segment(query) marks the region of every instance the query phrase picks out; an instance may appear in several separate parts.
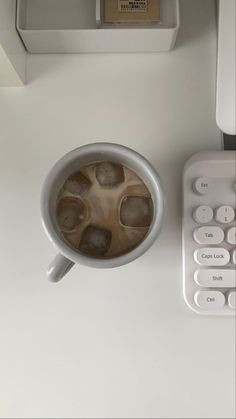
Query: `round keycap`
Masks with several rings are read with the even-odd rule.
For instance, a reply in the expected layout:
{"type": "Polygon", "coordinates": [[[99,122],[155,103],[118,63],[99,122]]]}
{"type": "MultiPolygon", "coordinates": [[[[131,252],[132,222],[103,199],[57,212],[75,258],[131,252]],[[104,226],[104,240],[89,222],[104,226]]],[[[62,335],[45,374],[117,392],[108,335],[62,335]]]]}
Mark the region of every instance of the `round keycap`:
{"type": "Polygon", "coordinates": [[[233,291],[229,293],[228,296],[228,303],[231,308],[234,309],[236,308],[236,291],[233,291]]]}
{"type": "Polygon", "coordinates": [[[225,205],[217,208],[215,214],[215,218],[217,222],[225,224],[228,223],[232,222],[234,220],[235,214],[234,209],[230,206],[225,205]]]}
{"type": "Polygon", "coordinates": [[[212,208],[208,206],[199,206],[193,211],[193,215],[194,219],[197,223],[203,224],[208,223],[211,221],[212,221],[214,213],[213,212],[212,208]]]}
{"type": "Polygon", "coordinates": [[[231,253],[231,259],[233,264],[236,265],[236,249],[233,249],[231,253]]]}
{"type": "Polygon", "coordinates": [[[204,177],[198,177],[194,182],[193,186],[193,190],[197,193],[201,195],[206,195],[208,193],[210,185],[209,180],[208,178],[204,177]]]}
{"type": "Polygon", "coordinates": [[[236,227],[231,227],[233,228],[228,229],[227,234],[227,242],[230,244],[236,245],[236,227]]]}

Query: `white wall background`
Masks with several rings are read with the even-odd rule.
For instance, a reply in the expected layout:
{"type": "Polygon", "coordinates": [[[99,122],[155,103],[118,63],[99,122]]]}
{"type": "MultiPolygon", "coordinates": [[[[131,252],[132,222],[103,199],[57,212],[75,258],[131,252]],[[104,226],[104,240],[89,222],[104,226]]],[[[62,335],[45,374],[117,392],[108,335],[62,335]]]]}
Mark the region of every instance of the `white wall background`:
{"type": "Polygon", "coordinates": [[[221,149],[221,137],[215,122],[216,34],[214,0],[181,0],[181,31],[176,49],[170,54],[126,55],[30,56],[28,64],[28,86],[20,88],[0,88],[0,186],[1,194],[0,219],[0,417],[88,418],[234,418],[234,381],[235,319],[203,318],[191,313],[182,299],[181,250],[181,173],[184,162],[194,152],[207,149],[221,149]],[[93,140],[115,141],[133,147],[151,160],[163,178],[168,204],[166,219],[162,235],[150,251],[132,264],[110,271],[97,271],[82,267],[75,267],[62,282],[56,285],[46,281],[45,268],[55,252],[42,230],[39,218],[39,199],[41,186],[46,174],[55,161],[68,151],[93,140]]]}

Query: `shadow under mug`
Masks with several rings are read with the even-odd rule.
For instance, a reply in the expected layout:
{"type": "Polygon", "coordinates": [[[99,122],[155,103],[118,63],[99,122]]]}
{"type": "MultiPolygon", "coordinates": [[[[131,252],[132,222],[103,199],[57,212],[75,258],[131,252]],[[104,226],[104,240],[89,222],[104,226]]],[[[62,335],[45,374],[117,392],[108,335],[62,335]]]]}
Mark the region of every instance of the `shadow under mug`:
{"type": "Polygon", "coordinates": [[[48,267],[47,274],[51,281],[56,282],[63,278],[73,265],[77,263],[94,268],[114,268],[129,263],[145,253],[152,245],[160,233],[164,212],[164,200],[163,191],[159,175],[149,162],[142,156],[130,148],[116,144],[110,143],[93,143],[75,149],[70,152],[60,159],[54,166],[49,173],[43,186],[41,198],[41,215],[43,226],[49,238],[60,252],[48,267]],[[58,195],[61,188],[66,179],[81,168],[97,161],[108,161],[121,164],[134,171],[141,179],[145,183],[151,194],[153,205],[153,218],[148,232],[144,239],[137,247],[126,253],[117,257],[101,259],[96,258],[82,254],[77,251],[65,241],[58,228],[56,217],[56,204],[58,195]]]}

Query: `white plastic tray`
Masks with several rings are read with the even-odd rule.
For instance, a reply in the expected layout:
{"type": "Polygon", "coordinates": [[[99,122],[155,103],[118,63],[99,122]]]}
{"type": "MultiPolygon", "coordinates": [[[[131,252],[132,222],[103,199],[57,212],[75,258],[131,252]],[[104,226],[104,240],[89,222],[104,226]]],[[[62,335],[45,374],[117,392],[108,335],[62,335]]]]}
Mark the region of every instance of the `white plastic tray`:
{"type": "Polygon", "coordinates": [[[179,0],[160,0],[161,16],[161,23],[145,24],[141,25],[133,24],[107,24],[103,23],[103,0],[18,0],[17,5],[17,29],[29,53],[69,53],[92,52],[149,52],[168,51],[173,48],[177,36],[179,25],[179,0]]]}

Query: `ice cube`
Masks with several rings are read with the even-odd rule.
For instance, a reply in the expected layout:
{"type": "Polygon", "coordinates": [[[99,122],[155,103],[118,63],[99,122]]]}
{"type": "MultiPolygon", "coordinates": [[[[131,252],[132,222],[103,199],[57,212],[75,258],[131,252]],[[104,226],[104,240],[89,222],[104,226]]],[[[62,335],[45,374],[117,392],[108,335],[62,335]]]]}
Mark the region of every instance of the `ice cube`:
{"type": "Polygon", "coordinates": [[[153,207],[152,198],[145,196],[125,196],[122,201],[120,211],[120,220],[123,225],[133,227],[146,227],[150,226],[152,220],[153,214],[153,207]]]}
{"type": "Polygon", "coordinates": [[[72,197],[63,197],[58,202],[56,211],[57,215],[57,219],[59,227],[62,231],[69,232],[74,230],[85,218],[86,208],[82,200],[72,197]]]}
{"type": "Polygon", "coordinates": [[[96,177],[98,182],[101,186],[108,187],[113,187],[118,185],[124,182],[124,171],[122,166],[118,164],[104,161],[105,162],[98,163],[96,166],[96,177]]]}
{"type": "Polygon", "coordinates": [[[79,245],[79,249],[81,252],[94,257],[104,256],[109,249],[111,242],[112,237],[112,233],[108,230],[100,228],[95,226],[91,225],[87,226],[83,232],[81,240],[79,245]]]}
{"type": "Polygon", "coordinates": [[[64,185],[64,188],[69,192],[75,195],[81,196],[86,194],[90,188],[91,184],[90,180],[79,171],[69,177],[66,181],[64,185]]]}

